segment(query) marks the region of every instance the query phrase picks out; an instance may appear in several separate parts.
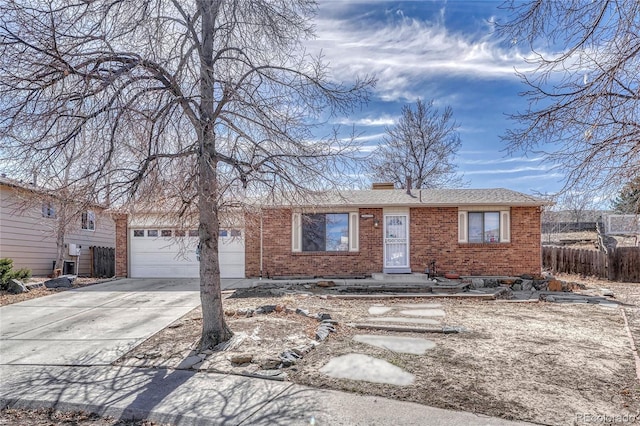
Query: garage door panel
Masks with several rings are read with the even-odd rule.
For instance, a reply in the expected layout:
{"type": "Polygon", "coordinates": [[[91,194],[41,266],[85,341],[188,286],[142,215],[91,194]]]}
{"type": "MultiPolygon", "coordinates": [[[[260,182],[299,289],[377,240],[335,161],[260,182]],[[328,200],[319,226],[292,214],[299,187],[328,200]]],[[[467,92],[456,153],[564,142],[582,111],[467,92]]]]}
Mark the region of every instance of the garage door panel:
{"type": "MultiPolygon", "coordinates": [[[[196,258],[197,238],[186,238],[180,242],[167,238],[133,237],[133,229],[130,234],[131,266],[131,277],[137,278],[150,277],[194,278],[199,276],[199,263],[196,258]]],[[[221,237],[219,241],[219,258],[222,278],[243,278],[245,274],[244,243],[242,237],[221,237]]]]}

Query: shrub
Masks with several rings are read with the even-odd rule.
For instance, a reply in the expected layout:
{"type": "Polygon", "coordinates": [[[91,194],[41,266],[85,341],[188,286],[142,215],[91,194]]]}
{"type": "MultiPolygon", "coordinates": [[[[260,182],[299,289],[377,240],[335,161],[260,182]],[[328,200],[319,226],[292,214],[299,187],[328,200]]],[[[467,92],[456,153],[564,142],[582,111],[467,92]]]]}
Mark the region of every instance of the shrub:
{"type": "Polygon", "coordinates": [[[29,278],[31,275],[31,270],[24,268],[16,270],[13,270],[13,260],[8,258],[0,258],[0,285],[3,289],[7,285],[10,280],[13,279],[23,280],[29,278]]]}

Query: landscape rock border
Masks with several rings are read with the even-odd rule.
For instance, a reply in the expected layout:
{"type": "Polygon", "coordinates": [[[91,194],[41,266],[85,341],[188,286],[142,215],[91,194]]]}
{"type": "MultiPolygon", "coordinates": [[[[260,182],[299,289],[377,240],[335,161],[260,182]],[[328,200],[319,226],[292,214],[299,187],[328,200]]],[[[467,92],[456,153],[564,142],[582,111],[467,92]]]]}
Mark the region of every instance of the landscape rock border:
{"type": "MultiPolygon", "coordinates": [[[[297,308],[292,308],[282,305],[263,305],[253,309],[225,310],[225,316],[239,316],[247,318],[257,315],[267,315],[275,312],[300,315],[318,321],[318,325],[315,331],[315,341],[311,341],[307,344],[286,349],[277,356],[268,356],[258,357],[250,353],[243,353],[231,355],[228,361],[237,366],[252,363],[260,365],[261,372],[250,374],[252,376],[281,380],[285,377],[279,373],[284,368],[291,367],[323,341],[327,339],[330,333],[336,332],[337,321],[331,318],[330,314],[323,312],[312,314],[307,309],[297,308]]],[[[181,362],[177,369],[193,369],[198,370],[203,363],[213,351],[192,351],[190,355],[181,362]]],[[[229,350],[230,346],[226,342],[214,349],[220,351],[229,350]]]]}

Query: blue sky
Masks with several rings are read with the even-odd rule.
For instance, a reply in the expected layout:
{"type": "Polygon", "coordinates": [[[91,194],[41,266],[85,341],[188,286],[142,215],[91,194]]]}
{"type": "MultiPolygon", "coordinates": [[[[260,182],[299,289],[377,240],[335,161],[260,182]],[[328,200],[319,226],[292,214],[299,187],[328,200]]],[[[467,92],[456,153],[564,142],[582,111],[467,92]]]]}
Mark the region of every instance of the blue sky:
{"type": "Polygon", "coordinates": [[[350,128],[354,124],[369,151],[382,141],[385,126],[392,126],[399,116],[402,106],[419,98],[426,100],[434,99],[434,104],[441,109],[448,105],[452,107],[456,121],[460,124],[461,147],[457,159],[458,168],[471,188],[505,187],[526,193],[558,191],[562,185],[562,174],[540,161],[540,155],[507,154],[504,150],[506,145],[500,138],[510,126],[516,126],[506,115],[525,110],[527,102],[518,94],[526,89],[515,74],[514,69],[526,70],[528,66],[524,59],[530,52],[522,52],[498,39],[493,33],[493,22],[506,14],[498,6],[503,2],[483,1],[424,1],[402,2],[370,1],[339,1],[321,0],[316,25],[317,38],[309,43],[310,50],[322,50],[335,78],[341,81],[348,81],[358,74],[374,73],[378,79],[372,100],[365,108],[346,117],[335,117],[330,123],[350,128]]]}

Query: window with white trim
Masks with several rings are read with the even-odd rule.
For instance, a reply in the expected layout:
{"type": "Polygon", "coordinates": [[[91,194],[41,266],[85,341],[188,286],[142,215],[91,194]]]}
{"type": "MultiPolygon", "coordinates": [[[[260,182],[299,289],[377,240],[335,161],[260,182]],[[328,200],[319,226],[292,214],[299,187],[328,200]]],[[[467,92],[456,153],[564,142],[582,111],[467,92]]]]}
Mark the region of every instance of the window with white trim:
{"type": "Polygon", "coordinates": [[[95,231],[96,227],[96,221],[95,212],[94,212],[90,210],[83,212],[81,218],[81,228],[84,230],[88,230],[95,231]]]}
{"type": "Polygon", "coordinates": [[[352,212],[345,213],[315,213],[311,214],[303,213],[294,213],[292,219],[292,251],[297,252],[339,252],[358,251],[358,213],[352,212]]]}
{"type": "Polygon", "coordinates": [[[458,243],[464,243],[489,244],[510,242],[510,211],[506,210],[498,211],[459,211],[458,230],[458,243]]]}

